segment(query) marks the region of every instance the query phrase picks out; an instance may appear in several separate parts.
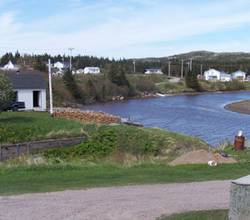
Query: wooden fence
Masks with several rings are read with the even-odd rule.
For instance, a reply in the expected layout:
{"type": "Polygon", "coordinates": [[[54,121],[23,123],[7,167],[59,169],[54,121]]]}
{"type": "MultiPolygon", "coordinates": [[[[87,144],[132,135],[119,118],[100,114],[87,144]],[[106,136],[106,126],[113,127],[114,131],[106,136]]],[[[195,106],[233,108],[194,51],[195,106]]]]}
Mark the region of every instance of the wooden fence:
{"type": "Polygon", "coordinates": [[[0,161],[6,160],[11,158],[25,154],[28,154],[37,152],[41,150],[58,147],[64,147],[76,145],[80,143],[86,139],[86,137],[76,137],[74,138],[56,139],[44,140],[40,141],[28,142],[13,144],[4,145],[0,145],[0,161]]]}

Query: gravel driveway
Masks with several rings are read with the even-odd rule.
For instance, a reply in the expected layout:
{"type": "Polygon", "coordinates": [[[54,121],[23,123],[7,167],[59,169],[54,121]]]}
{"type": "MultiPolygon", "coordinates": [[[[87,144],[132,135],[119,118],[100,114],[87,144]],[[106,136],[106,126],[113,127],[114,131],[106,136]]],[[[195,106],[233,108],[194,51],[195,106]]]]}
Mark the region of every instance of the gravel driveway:
{"type": "Polygon", "coordinates": [[[208,182],[202,182],[175,184],[144,185],[119,187],[95,188],[83,190],[72,190],[60,192],[21,195],[17,196],[4,196],[0,197],[0,220],[64,220],[68,219],[73,220],[100,220],[153,220],[163,214],[169,214],[192,210],[223,209],[228,209],[230,181],[210,181],[208,182]]]}

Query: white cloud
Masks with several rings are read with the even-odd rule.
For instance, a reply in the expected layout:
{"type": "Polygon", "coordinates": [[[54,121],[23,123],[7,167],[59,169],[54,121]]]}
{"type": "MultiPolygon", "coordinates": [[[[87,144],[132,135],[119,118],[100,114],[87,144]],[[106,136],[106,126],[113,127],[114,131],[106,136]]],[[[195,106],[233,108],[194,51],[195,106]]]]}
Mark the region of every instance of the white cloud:
{"type": "MultiPolygon", "coordinates": [[[[155,42],[179,40],[194,36],[235,28],[242,25],[250,25],[249,3],[244,0],[240,0],[236,2],[231,0],[223,1],[212,1],[206,4],[196,4],[192,5],[184,4],[164,4],[165,0],[160,4],[153,4],[152,1],[130,0],[131,4],[135,2],[142,4],[146,7],[142,10],[133,8],[129,5],[127,6],[115,4],[111,1],[103,1],[96,4],[87,5],[81,4],[80,0],[71,0],[72,10],[65,13],[60,13],[40,20],[27,23],[20,25],[14,18],[15,14],[10,12],[6,13],[0,17],[0,33],[6,37],[0,40],[5,44],[32,52],[40,51],[43,52],[47,51],[53,53],[59,52],[63,53],[67,52],[67,47],[74,47],[78,49],[75,53],[79,52],[113,57],[156,56],[161,56],[176,52],[187,47],[182,44],[175,49],[169,46],[157,47],[148,46],[155,42]]],[[[199,49],[206,49],[210,50],[218,48],[212,42],[201,48],[195,42],[190,50],[199,49]]],[[[244,42],[240,42],[235,39],[233,44],[228,42],[226,49],[241,49],[244,42]]]]}

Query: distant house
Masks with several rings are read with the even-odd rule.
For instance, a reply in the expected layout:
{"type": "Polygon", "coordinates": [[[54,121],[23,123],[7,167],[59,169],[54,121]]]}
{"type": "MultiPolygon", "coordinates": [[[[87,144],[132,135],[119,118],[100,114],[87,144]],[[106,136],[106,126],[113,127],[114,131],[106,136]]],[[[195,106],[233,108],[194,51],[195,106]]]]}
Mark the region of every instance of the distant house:
{"type": "Polygon", "coordinates": [[[100,74],[100,68],[98,67],[85,67],[83,71],[84,71],[84,74],[100,74]]]}
{"type": "Polygon", "coordinates": [[[222,71],[220,75],[220,81],[225,82],[227,82],[232,81],[232,77],[231,74],[229,74],[225,72],[222,71]]]}
{"type": "Polygon", "coordinates": [[[213,69],[210,69],[204,72],[204,79],[208,81],[219,80],[221,79],[221,72],[217,70],[213,69]]]}
{"type": "Polygon", "coordinates": [[[245,81],[246,79],[246,75],[248,75],[244,72],[240,70],[237,71],[232,73],[232,79],[235,80],[245,81]]]}
{"type": "Polygon", "coordinates": [[[46,110],[46,83],[44,78],[42,74],[40,73],[34,72],[30,72],[26,73],[17,71],[19,72],[12,72],[6,73],[6,75],[9,79],[15,92],[15,97],[16,101],[23,102],[25,103],[25,110],[29,110],[44,111],[46,110]]]}
{"type": "Polygon", "coordinates": [[[159,68],[149,68],[151,69],[146,69],[145,72],[145,74],[163,74],[162,70],[159,68]]]}
{"type": "Polygon", "coordinates": [[[76,69],[78,70],[73,70],[72,73],[75,74],[84,74],[84,69],[76,69]]]}
{"type": "Polygon", "coordinates": [[[8,63],[1,68],[2,70],[6,71],[13,70],[11,71],[15,70],[18,70],[18,67],[14,65],[10,60],[8,63]]]}
{"type": "Polygon", "coordinates": [[[65,62],[61,62],[57,61],[57,62],[53,64],[53,68],[55,68],[59,70],[65,69],[69,68],[69,63],[65,62]]]}

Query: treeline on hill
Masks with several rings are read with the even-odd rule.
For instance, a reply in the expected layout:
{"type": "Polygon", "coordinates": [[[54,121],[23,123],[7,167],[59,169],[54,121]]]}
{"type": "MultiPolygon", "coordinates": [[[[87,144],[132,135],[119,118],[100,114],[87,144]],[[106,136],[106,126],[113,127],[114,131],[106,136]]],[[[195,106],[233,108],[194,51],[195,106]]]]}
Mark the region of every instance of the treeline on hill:
{"type": "MultiPolygon", "coordinates": [[[[240,69],[245,72],[250,73],[250,64],[248,54],[242,54],[240,55],[232,53],[227,53],[230,55],[219,54],[213,53],[209,56],[206,54],[209,52],[194,52],[184,55],[178,55],[170,57],[157,58],[133,59],[122,59],[116,60],[102,57],[86,56],[79,55],[72,58],[72,64],[74,69],[78,69],[83,68],[87,66],[96,66],[100,67],[102,71],[108,71],[110,63],[114,63],[117,65],[122,66],[126,74],[130,74],[134,73],[134,66],[133,62],[135,61],[135,67],[136,73],[144,73],[145,69],[152,68],[161,68],[164,74],[168,74],[168,66],[169,60],[171,63],[171,76],[180,76],[181,68],[181,61],[184,60],[184,73],[187,74],[189,70],[189,62],[190,58],[194,58],[192,62],[192,70],[195,74],[199,74],[210,68],[213,68],[227,72],[232,72],[240,69]]],[[[18,51],[15,53],[7,53],[1,57],[0,62],[0,66],[4,65],[10,60],[14,63],[22,66],[29,67],[42,71],[47,71],[46,65],[50,57],[52,63],[59,61],[69,62],[69,56],[65,55],[60,55],[52,56],[48,54],[34,55],[27,54],[21,55],[18,51]]]]}

